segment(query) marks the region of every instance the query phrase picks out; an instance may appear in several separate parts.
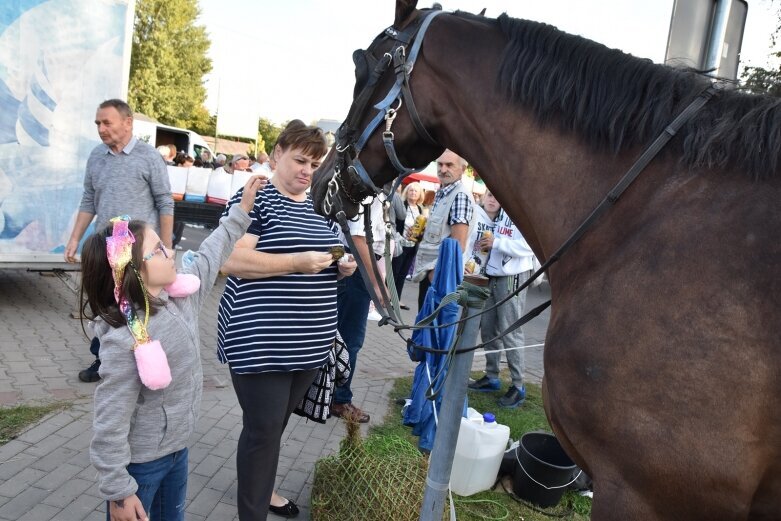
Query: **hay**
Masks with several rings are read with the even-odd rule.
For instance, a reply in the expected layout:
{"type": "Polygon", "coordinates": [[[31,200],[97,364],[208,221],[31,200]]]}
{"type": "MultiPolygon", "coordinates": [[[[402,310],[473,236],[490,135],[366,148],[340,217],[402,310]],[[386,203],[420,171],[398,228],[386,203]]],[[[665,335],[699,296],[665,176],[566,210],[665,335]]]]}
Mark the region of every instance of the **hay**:
{"type": "Polygon", "coordinates": [[[347,421],[347,437],[342,442],[338,453],[318,461],[315,467],[315,477],[312,495],[311,513],[313,521],[413,521],[418,519],[423,495],[427,470],[427,460],[411,442],[396,436],[370,436],[362,440],[357,422],[347,421]]]}

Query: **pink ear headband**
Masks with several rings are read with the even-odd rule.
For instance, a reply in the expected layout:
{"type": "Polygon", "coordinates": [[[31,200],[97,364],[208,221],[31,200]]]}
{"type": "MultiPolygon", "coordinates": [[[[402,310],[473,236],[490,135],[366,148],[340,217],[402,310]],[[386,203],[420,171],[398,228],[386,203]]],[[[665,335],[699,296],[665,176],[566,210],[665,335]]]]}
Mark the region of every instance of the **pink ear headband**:
{"type": "Polygon", "coordinates": [[[149,301],[147,291],[142,279],[132,261],[132,246],[135,242],[135,237],[128,227],[130,218],[126,215],[113,218],[109,221],[113,224],[112,235],[106,238],[106,248],[109,265],[112,269],[114,281],[114,296],[120,310],[135,341],[133,349],[140,377],[143,384],[153,390],[157,390],[167,387],[171,381],[170,370],[165,353],[158,340],[150,340],[147,330],[149,318],[149,301]],[[131,301],[122,292],[122,285],[126,268],[129,264],[140,284],[144,295],[145,307],[144,321],[139,320],[131,301]]]}

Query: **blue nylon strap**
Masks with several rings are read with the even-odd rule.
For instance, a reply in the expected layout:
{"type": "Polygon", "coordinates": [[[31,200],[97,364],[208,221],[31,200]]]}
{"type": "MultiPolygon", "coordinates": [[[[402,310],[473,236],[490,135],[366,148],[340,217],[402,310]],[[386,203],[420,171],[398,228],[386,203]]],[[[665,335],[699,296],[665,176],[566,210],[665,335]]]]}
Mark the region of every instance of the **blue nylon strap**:
{"type": "Polygon", "coordinates": [[[375,105],[375,108],[379,110],[376,115],[370,122],[360,137],[355,146],[356,153],[361,151],[372,134],[380,124],[384,118],[386,109],[397,99],[401,91],[401,83],[397,80],[385,98],[375,105]]]}
{"type": "Polygon", "coordinates": [[[438,10],[429,13],[423,23],[422,23],[412,47],[411,51],[408,55],[408,62],[412,68],[416,60],[426,32],[434,18],[444,11],[438,10]]]}
{"type": "Polygon", "coordinates": [[[375,185],[371,179],[367,171],[361,162],[359,158],[355,158],[351,167],[357,172],[359,176],[366,185],[373,189],[375,193],[379,193],[383,191],[375,185]]]}

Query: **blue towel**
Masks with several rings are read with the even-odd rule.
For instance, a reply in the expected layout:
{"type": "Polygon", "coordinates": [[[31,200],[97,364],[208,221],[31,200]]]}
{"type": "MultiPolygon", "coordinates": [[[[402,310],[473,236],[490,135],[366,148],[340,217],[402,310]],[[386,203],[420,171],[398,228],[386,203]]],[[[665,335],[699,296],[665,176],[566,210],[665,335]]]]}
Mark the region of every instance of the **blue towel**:
{"type": "MultiPolygon", "coordinates": [[[[432,448],[436,431],[436,422],[434,412],[434,403],[426,398],[426,393],[432,379],[435,379],[437,388],[442,386],[446,370],[440,374],[446,355],[428,353],[409,347],[408,352],[411,360],[419,362],[414,374],[411,396],[411,403],[406,407],[403,417],[403,424],[413,427],[413,434],[420,437],[419,448],[430,453],[432,448]]],[[[432,283],[426,295],[422,308],[416,317],[416,321],[423,319],[434,311],[446,295],[456,290],[463,279],[462,253],[459,243],[453,239],[445,239],[441,245],[432,283]]],[[[457,325],[445,328],[415,330],[411,338],[416,344],[437,349],[448,349],[454,341],[457,325]]],[[[432,325],[451,323],[458,320],[460,307],[455,303],[451,303],[441,310],[432,325]]],[[[436,398],[437,415],[441,406],[442,394],[436,398]]]]}

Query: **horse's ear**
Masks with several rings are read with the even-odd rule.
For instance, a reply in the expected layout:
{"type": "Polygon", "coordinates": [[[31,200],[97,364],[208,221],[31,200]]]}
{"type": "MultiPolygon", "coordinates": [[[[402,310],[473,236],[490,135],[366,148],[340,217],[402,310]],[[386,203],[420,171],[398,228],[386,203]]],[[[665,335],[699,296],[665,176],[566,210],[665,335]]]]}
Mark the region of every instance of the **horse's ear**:
{"type": "Polygon", "coordinates": [[[396,0],[395,14],[394,27],[397,29],[403,29],[408,23],[415,12],[417,3],[417,0],[396,0]]]}

